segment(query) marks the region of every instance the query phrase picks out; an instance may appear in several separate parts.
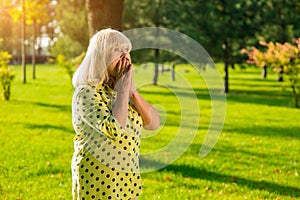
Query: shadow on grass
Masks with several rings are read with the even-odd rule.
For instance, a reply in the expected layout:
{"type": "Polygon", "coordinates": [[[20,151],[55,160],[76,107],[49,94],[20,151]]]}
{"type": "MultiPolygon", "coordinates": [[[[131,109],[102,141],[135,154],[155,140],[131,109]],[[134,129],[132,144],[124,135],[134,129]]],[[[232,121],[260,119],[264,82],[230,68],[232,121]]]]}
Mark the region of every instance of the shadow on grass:
{"type": "MultiPolygon", "coordinates": [[[[181,90],[176,91],[176,94],[170,91],[163,91],[165,92],[159,91],[143,91],[141,92],[142,94],[151,95],[158,97],[157,100],[158,99],[162,99],[158,96],[166,97],[171,98],[169,97],[177,98],[181,96],[191,98],[197,97],[199,99],[204,99],[208,100],[212,99],[210,97],[209,91],[206,89],[194,88],[193,90],[189,89],[183,90],[185,89],[179,88],[181,90]]],[[[221,96],[223,95],[220,90],[220,94],[221,96]]],[[[175,88],[174,85],[173,88],[175,88]]],[[[220,99],[223,100],[223,98],[220,99]]],[[[214,88],[213,90],[215,90],[214,88]]]]}
{"type": "Polygon", "coordinates": [[[45,107],[57,109],[61,111],[67,111],[71,112],[71,105],[58,105],[46,103],[40,102],[33,102],[33,104],[36,104],[34,105],[45,107]]]}
{"type": "Polygon", "coordinates": [[[43,124],[39,124],[25,123],[21,123],[23,124],[25,128],[32,129],[41,129],[45,130],[54,129],[59,130],[64,132],[73,133],[74,133],[73,129],[69,128],[70,127],[59,126],[51,124],[46,124],[48,123],[43,124]]]}
{"type": "Polygon", "coordinates": [[[263,83],[259,84],[255,83],[249,83],[241,82],[239,83],[231,83],[230,87],[231,86],[235,85],[239,86],[243,86],[243,85],[247,87],[261,89],[259,90],[264,90],[268,89],[275,90],[275,89],[279,91],[281,91],[279,90],[283,87],[275,84],[273,85],[263,83]]]}
{"type": "Polygon", "coordinates": [[[223,127],[223,131],[228,132],[235,132],[241,134],[248,134],[252,136],[274,137],[288,137],[293,138],[300,139],[300,127],[294,126],[290,126],[285,128],[281,127],[273,126],[267,126],[255,125],[255,127],[243,127],[235,125],[230,125],[232,126],[225,126],[223,127]]]}
{"type": "MultiPolygon", "coordinates": [[[[71,108],[72,110],[71,104],[69,105],[61,105],[46,103],[42,102],[38,102],[23,100],[11,100],[11,102],[15,102],[16,104],[23,105],[27,105],[25,104],[31,105],[29,104],[34,105],[42,107],[57,109],[57,110],[69,112],[71,113],[71,108]]],[[[37,109],[36,107],[35,109],[37,109]]]]}
{"type": "MultiPolygon", "coordinates": [[[[292,98],[290,94],[286,92],[265,91],[258,88],[255,90],[251,90],[231,89],[227,95],[226,93],[226,101],[230,101],[242,103],[247,103],[264,105],[273,106],[280,106],[287,107],[291,106],[292,98]]],[[[192,98],[194,98],[196,93],[198,100],[206,100],[210,101],[211,99],[209,91],[206,89],[198,88],[194,88],[195,95],[190,89],[185,90],[183,88],[176,92],[177,96],[182,96],[192,98]]],[[[164,97],[172,98],[176,98],[176,96],[173,92],[169,91],[161,92],[163,91],[142,91],[141,93],[143,94],[156,96],[158,100],[164,97]]],[[[215,89],[211,88],[213,91],[220,90],[220,96],[215,96],[213,100],[224,100],[222,92],[220,89],[215,89]]]]}
{"type": "Polygon", "coordinates": [[[267,191],[271,193],[278,194],[286,196],[295,197],[299,197],[300,195],[300,188],[296,187],[281,185],[271,182],[251,180],[240,177],[233,176],[214,172],[207,171],[207,170],[189,166],[187,165],[170,165],[165,168],[162,170],[170,171],[176,174],[180,173],[183,177],[190,178],[188,177],[203,179],[210,181],[213,181],[223,183],[235,183],[238,185],[247,187],[253,190],[260,190],[267,191]]]}

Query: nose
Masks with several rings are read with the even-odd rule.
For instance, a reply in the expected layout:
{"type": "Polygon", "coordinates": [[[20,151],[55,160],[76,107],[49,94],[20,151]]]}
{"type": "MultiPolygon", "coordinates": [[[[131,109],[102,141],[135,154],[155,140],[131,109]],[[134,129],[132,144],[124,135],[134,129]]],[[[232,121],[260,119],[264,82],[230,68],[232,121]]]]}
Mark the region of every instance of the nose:
{"type": "Polygon", "coordinates": [[[125,54],[121,54],[124,55],[128,60],[129,58],[130,63],[131,62],[131,58],[129,53],[123,53],[125,54]]]}

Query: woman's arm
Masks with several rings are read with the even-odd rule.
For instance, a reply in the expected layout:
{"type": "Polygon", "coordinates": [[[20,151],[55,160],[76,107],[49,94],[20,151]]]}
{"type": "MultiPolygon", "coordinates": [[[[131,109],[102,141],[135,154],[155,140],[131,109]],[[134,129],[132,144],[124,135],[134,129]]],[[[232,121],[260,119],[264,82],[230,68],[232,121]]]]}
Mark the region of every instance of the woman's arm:
{"type": "Polygon", "coordinates": [[[115,73],[116,79],[114,84],[114,90],[117,91],[117,96],[116,100],[113,104],[112,109],[112,114],[123,128],[125,127],[128,113],[128,106],[129,92],[131,87],[133,70],[131,66],[130,61],[126,57],[122,56],[116,62],[116,64],[113,63],[116,74],[115,73]],[[128,71],[125,74],[124,71],[128,71]]]}
{"type": "Polygon", "coordinates": [[[115,89],[117,92],[117,96],[116,100],[113,105],[112,110],[112,115],[116,118],[119,123],[123,128],[125,127],[128,113],[128,106],[129,92],[130,84],[132,77],[132,69],[129,70],[129,71],[120,78],[115,87],[115,89]]]}
{"type": "Polygon", "coordinates": [[[124,91],[125,92],[118,92],[117,95],[116,101],[114,102],[112,110],[112,114],[117,120],[121,126],[122,127],[124,128],[126,124],[126,122],[128,111],[128,101],[129,93],[124,91]]]}
{"type": "Polygon", "coordinates": [[[128,102],[129,96],[131,101],[134,105],[141,116],[143,121],[144,128],[150,130],[154,130],[158,128],[160,123],[159,115],[158,111],[143,98],[136,90],[134,85],[133,76],[133,67],[131,63],[129,58],[125,56],[120,58],[121,60],[116,65],[117,71],[128,71],[125,73],[117,73],[116,83],[114,88],[118,93],[116,101],[113,106],[112,110],[112,114],[118,121],[121,126],[124,127],[126,123],[128,106],[128,102]]]}
{"type": "Polygon", "coordinates": [[[130,98],[131,102],[133,103],[137,110],[140,114],[143,120],[143,125],[145,129],[150,130],[155,130],[159,127],[160,123],[160,117],[158,111],[150,104],[135,90],[131,95],[130,98]]]}

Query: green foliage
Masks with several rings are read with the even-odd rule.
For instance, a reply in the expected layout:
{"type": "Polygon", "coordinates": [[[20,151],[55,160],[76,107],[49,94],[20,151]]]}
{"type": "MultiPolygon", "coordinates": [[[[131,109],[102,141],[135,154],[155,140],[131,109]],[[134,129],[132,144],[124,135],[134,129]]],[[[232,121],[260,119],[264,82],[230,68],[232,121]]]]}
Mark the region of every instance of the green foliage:
{"type": "Polygon", "coordinates": [[[55,7],[55,14],[56,12],[55,18],[57,21],[61,32],[57,42],[56,42],[54,47],[51,47],[50,53],[54,53],[54,56],[58,55],[60,52],[68,57],[74,57],[82,52],[86,50],[89,42],[89,33],[87,21],[87,15],[85,7],[85,1],[63,0],[65,1],[57,1],[57,5],[55,7]]]}
{"type": "MultiPolygon", "coordinates": [[[[54,21],[54,17],[53,6],[49,0],[25,0],[26,31],[26,36],[25,40],[28,42],[28,49],[33,43],[41,48],[41,41],[37,41],[33,36],[40,38],[47,36],[53,40],[56,33],[54,32],[56,21],[54,21]]],[[[4,44],[5,50],[10,52],[14,54],[14,56],[19,56],[21,51],[21,42],[20,38],[21,26],[20,26],[22,14],[22,1],[18,0],[16,1],[4,0],[1,6],[0,13],[0,37],[4,37],[4,44]]]]}
{"type": "Polygon", "coordinates": [[[50,47],[49,51],[51,55],[55,57],[61,54],[65,55],[65,56],[70,58],[80,54],[84,51],[86,50],[79,42],[72,39],[71,39],[69,35],[63,35],[65,36],[58,37],[58,38],[54,46],[50,47]]]}
{"type": "Polygon", "coordinates": [[[300,101],[299,103],[300,95],[300,38],[294,40],[297,46],[291,44],[287,42],[282,44],[283,43],[275,43],[271,42],[267,43],[263,41],[260,42],[261,45],[267,48],[264,52],[257,49],[257,48],[253,47],[249,50],[243,49],[241,53],[246,53],[248,56],[248,63],[253,64],[260,67],[268,66],[269,67],[273,67],[275,70],[285,74],[287,76],[289,88],[291,86],[295,107],[300,108],[300,101]]]}
{"type": "Polygon", "coordinates": [[[11,91],[10,92],[11,87],[11,83],[14,78],[14,75],[12,71],[12,66],[10,66],[8,65],[10,58],[11,60],[12,54],[11,56],[8,52],[0,51],[0,81],[2,89],[2,99],[6,101],[6,100],[8,101],[10,97],[11,91]]]}
{"type": "Polygon", "coordinates": [[[126,0],[125,2],[122,21],[123,21],[123,29],[126,30],[141,27],[151,27],[156,25],[155,23],[157,20],[157,9],[161,12],[164,8],[164,6],[160,7],[158,7],[158,1],[148,0],[140,1],[130,0],[126,0]]]}
{"type": "MultiPolygon", "coordinates": [[[[49,22],[50,21],[50,17],[48,12],[49,6],[49,0],[33,0],[29,1],[25,1],[26,22],[26,24],[33,24],[34,22],[39,24],[41,23],[45,23],[45,21],[49,22]]],[[[12,17],[15,22],[18,22],[22,20],[22,10],[20,10],[22,3],[22,1],[14,1],[16,2],[11,2],[8,4],[12,4],[9,10],[12,17]]]]}
{"type": "Polygon", "coordinates": [[[161,27],[169,28],[186,34],[194,39],[202,45],[216,61],[228,62],[228,64],[243,63],[243,58],[240,53],[240,49],[246,46],[256,46],[258,40],[273,41],[291,41],[293,37],[300,37],[300,17],[299,13],[300,5],[299,1],[295,0],[286,1],[280,0],[276,0],[272,1],[266,0],[259,1],[255,0],[230,0],[224,1],[214,0],[210,1],[200,0],[196,1],[174,0],[168,1],[164,0],[148,1],[150,0],[142,1],[126,0],[125,5],[123,19],[123,26],[125,30],[128,29],[146,26],[157,26],[158,23],[161,27]]]}
{"type": "Polygon", "coordinates": [[[12,54],[11,56],[8,52],[1,51],[0,56],[0,67],[4,67],[8,65],[11,58],[12,58],[12,54]]]}
{"type": "Polygon", "coordinates": [[[85,54],[85,52],[81,54],[80,55],[73,58],[69,59],[65,56],[63,54],[59,54],[56,58],[55,63],[59,65],[59,66],[64,68],[66,71],[71,80],[72,80],[73,75],[77,68],[80,64],[84,58],[85,54]]]}
{"type": "Polygon", "coordinates": [[[300,5],[299,1],[295,0],[288,0],[290,1],[282,0],[273,0],[271,1],[265,0],[262,1],[262,6],[259,13],[261,21],[260,28],[261,31],[259,35],[259,40],[279,42],[281,43],[288,42],[292,42],[292,38],[296,37],[300,37],[299,33],[300,25],[299,21],[300,17],[297,13],[299,13],[300,5]]]}

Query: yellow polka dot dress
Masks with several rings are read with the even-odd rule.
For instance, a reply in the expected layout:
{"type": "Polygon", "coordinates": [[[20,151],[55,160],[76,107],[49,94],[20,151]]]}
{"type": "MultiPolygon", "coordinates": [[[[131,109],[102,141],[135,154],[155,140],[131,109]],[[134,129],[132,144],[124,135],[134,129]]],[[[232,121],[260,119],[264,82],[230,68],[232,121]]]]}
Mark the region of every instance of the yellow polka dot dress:
{"type": "Polygon", "coordinates": [[[73,124],[76,134],[74,138],[74,152],[72,160],[72,188],[73,200],[87,200],[94,199],[98,200],[115,199],[131,199],[141,195],[141,184],[139,168],[139,157],[140,143],[142,124],[142,118],[131,103],[129,103],[126,126],[122,127],[112,115],[112,109],[113,103],[116,99],[117,93],[104,83],[98,86],[83,85],[76,88],[73,95],[72,114],[73,124]]]}

